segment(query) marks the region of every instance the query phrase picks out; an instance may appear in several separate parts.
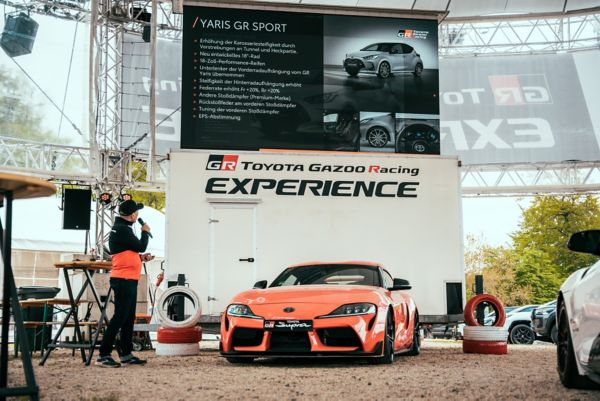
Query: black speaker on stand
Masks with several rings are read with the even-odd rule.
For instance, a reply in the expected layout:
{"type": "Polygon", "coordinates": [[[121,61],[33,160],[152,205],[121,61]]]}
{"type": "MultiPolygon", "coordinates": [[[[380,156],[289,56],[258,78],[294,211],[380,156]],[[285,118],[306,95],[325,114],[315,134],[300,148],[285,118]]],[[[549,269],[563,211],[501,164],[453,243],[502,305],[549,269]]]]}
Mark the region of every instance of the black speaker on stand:
{"type": "Polygon", "coordinates": [[[63,229],[84,230],[90,230],[91,201],[91,196],[92,192],[90,188],[85,189],[73,188],[63,188],[63,229]]]}
{"type": "Polygon", "coordinates": [[[0,45],[10,58],[31,53],[37,32],[38,28],[38,23],[24,13],[20,13],[16,15],[12,14],[7,16],[5,25],[0,40],[0,45]]]}

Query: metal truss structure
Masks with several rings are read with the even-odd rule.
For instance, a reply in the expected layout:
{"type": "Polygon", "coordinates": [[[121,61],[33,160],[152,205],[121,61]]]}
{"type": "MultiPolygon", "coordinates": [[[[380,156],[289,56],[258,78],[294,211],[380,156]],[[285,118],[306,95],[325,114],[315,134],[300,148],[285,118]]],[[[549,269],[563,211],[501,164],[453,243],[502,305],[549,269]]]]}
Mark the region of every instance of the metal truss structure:
{"type": "Polygon", "coordinates": [[[449,19],[440,24],[439,33],[440,42],[439,53],[441,57],[469,57],[487,55],[537,54],[596,49],[600,47],[600,10],[594,13],[566,14],[547,16],[498,19],[502,17],[473,20],[457,20],[449,19]]]}

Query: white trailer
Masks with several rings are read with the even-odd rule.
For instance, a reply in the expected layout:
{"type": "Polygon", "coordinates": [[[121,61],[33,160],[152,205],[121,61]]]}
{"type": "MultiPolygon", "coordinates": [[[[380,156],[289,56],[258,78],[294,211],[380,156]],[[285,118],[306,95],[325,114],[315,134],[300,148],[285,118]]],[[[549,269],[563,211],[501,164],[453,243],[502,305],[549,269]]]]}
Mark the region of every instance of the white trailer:
{"type": "Polygon", "coordinates": [[[255,282],[264,279],[271,281],[287,266],[310,261],[339,261],[360,260],[378,262],[385,266],[393,276],[409,280],[413,286],[411,293],[418,306],[422,322],[439,322],[456,320],[462,308],[464,296],[464,280],[459,163],[456,158],[389,154],[339,153],[202,151],[183,150],[171,152],[167,195],[167,274],[185,274],[191,288],[200,293],[205,321],[214,320],[223,311],[234,294],[252,287],[255,282]]]}

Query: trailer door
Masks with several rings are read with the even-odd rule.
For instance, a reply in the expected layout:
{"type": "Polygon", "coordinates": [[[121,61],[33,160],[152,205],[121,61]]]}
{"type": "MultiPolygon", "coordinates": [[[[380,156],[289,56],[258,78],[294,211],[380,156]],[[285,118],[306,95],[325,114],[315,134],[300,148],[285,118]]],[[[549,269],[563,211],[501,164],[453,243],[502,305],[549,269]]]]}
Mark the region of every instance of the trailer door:
{"type": "Polygon", "coordinates": [[[255,236],[256,204],[238,203],[212,203],[209,222],[210,262],[209,279],[208,314],[217,315],[224,311],[230,300],[235,294],[244,290],[251,289],[256,280],[256,251],[255,236]]]}

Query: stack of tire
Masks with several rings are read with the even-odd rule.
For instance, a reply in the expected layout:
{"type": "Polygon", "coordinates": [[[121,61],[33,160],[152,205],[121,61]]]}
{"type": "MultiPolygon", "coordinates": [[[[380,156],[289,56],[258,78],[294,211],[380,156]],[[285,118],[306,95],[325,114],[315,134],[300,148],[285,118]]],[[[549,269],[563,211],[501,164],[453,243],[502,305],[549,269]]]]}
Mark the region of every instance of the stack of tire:
{"type": "Polygon", "coordinates": [[[162,325],[158,330],[157,337],[156,356],[186,356],[199,354],[199,343],[202,338],[202,329],[198,324],[201,314],[201,308],[200,301],[197,294],[192,290],[183,286],[174,286],[166,290],[157,301],[157,313],[162,325]],[[183,296],[191,302],[196,311],[183,321],[175,321],[169,318],[166,311],[167,305],[172,298],[178,296],[183,296]]]}
{"type": "Polygon", "coordinates": [[[504,307],[501,301],[495,296],[488,294],[481,294],[470,299],[466,304],[464,314],[466,326],[464,327],[463,340],[463,353],[489,354],[507,354],[507,347],[508,331],[503,328],[506,318],[504,307]],[[479,324],[475,316],[478,305],[486,303],[494,309],[496,317],[494,324],[491,326],[483,326],[479,324]]]}

